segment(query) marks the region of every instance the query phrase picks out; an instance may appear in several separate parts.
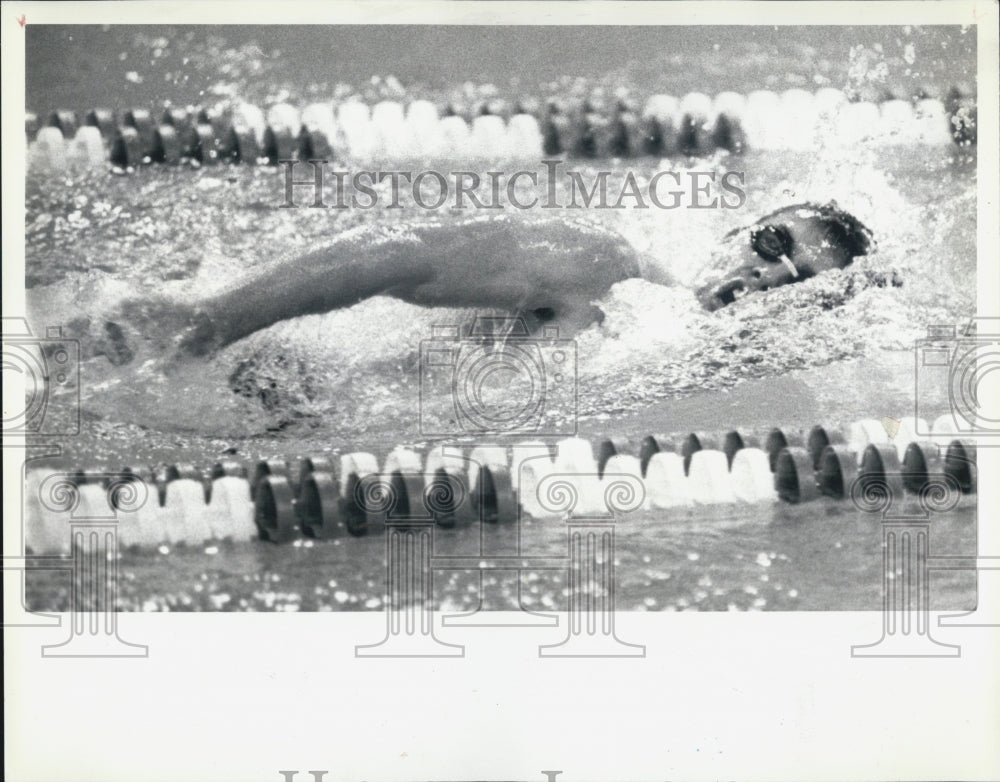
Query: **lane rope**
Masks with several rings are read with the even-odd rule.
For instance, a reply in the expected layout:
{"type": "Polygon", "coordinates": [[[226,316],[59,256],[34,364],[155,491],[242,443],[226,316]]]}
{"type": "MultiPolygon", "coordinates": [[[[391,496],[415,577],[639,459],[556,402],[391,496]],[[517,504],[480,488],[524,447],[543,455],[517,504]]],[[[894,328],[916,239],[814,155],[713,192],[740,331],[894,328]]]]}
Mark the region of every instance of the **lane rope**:
{"type": "Polygon", "coordinates": [[[695,91],[684,96],[652,95],[641,108],[632,101],[562,100],[506,102],[489,100],[474,110],[449,105],[441,109],[429,100],[381,101],[371,106],[354,99],[339,104],[313,103],[300,108],[282,102],[265,109],[240,102],[217,110],[170,106],[159,113],[140,107],[119,112],[99,107],[80,113],[65,109],[54,110],[43,120],[29,111],[25,123],[31,163],[59,170],[71,165],[97,167],[107,164],[124,171],[148,164],[179,165],[182,161],[204,166],[216,163],[275,164],[280,160],[349,159],[360,163],[444,159],[473,162],[538,159],[543,155],[590,159],[656,157],[707,154],[720,150],[812,150],[821,134],[825,143],[848,148],[868,140],[882,145],[969,146],[976,144],[976,98],[968,90],[953,86],[943,98],[919,95],[908,101],[891,95],[884,102],[850,101],[842,91],[826,87],[819,90],[754,91],[745,96],[727,91],[713,97],[695,91]]]}
{"type": "Polygon", "coordinates": [[[287,460],[261,460],[251,469],[237,460],[218,461],[205,470],[181,463],[158,468],[126,467],[117,472],[28,470],[26,490],[26,544],[35,555],[68,554],[67,516],[119,514],[118,530],[121,547],[153,548],[166,544],[200,545],[216,540],[288,542],[301,536],[320,539],[381,534],[387,519],[425,517],[441,527],[517,522],[522,513],[536,519],[585,517],[606,512],[609,491],[624,481],[644,491],[636,505],[648,511],[680,510],[697,515],[718,506],[819,500],[851,501],[862,510],[876,500],[892,503],[939,494],[958,497],[977,493],[976,449],[957,430],[952,415],[943,415],[929,428],[924,420],[903,418],[892,440],[879,420],[857,421],[842,429],[817,426],[808,431],[785,429],[692,433],[681,437],[652,434],[639,439],[604,437],[596,444],[576,436],[552,444],[528,441],[465,450],[455,445],[436,445],[421,451],[398,445],[380,460],[370,452],[351,452],[338,457],[304,457],[294,471],[287,460]]]}

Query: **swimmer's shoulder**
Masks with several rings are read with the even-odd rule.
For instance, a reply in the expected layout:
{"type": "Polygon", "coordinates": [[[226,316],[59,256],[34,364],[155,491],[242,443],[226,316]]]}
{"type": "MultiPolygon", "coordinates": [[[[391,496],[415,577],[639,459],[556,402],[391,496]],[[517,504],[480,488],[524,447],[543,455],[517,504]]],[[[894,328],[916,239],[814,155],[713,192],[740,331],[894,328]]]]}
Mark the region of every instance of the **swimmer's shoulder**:
{"type": "Polygon", "coordinates": [[[603,222],[589,215],[565,211],[540,213],[536,210],[525,212],[506,210],[502,212],[494,212],[449,218],[434,217],[426,219],[368,223],[342,231],[336,237],[339,242],[374,246],[393,243],[413,243],[434,242],[441,237],[461,235],[479,237],[504,235],[514,238],[537,238],[557,242],[561,240],[576,243],[617,243],[626,241],[620,234],[603,222]]]}
{"type": "Polygon", "coordinates": [[[502,214],[472,218],[462,223],[462,230],[483,239],[483,243],[503,246],[513,255],[524,255],[540,262],[593,264],[603,269],[597,276],[603,278],[609,275],[616,279],[641,276],[639,253],[623,235],[594,217],[585,214],[553,211],[547,214],[528,213],[502,214]]]}

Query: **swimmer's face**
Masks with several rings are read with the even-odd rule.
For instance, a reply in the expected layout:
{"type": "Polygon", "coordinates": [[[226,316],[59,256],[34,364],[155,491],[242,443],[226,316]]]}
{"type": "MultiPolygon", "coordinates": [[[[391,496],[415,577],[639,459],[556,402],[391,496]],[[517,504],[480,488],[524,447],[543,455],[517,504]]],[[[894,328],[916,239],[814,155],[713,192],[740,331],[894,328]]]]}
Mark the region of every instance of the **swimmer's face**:
{"type": "Polygon", "coordinates": [[[732,231],[726,236],[710,282],[699,289],[698,298],[706,309],[716,310],[753,291],[764,291],[808,278],[827,270],[844,268],[857,256],[867,254],[874,246],[871,232],[853,216],[839,209],[833,203],[823,206],[807,204],[790,206],[763,217],[754,225],[732,231]]]}

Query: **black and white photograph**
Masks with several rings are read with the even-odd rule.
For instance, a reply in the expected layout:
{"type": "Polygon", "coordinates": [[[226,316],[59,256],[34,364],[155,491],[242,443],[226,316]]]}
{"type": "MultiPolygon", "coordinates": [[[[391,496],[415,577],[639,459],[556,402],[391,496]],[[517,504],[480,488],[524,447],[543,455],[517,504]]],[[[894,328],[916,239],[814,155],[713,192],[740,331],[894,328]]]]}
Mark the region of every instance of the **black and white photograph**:
{"type": "Polygon", "coordinates": [[[228,3],[5,3],[3,8],[4,552],[8,778],[28,780],[242,780],[993,779],[999,772],[996,658],[1000,647],[1000,531],[992,482],[1000,439],[1000,282],[998,278],[997,3],[930,3],[290,3],[286,7],[228,3]]]}

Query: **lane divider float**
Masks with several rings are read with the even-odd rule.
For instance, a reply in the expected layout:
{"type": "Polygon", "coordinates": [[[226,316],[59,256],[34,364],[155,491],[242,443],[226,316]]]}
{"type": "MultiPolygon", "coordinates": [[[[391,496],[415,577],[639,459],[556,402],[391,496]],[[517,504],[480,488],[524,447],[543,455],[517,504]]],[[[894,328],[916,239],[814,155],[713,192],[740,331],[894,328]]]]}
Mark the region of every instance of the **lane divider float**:
{"type": "Polygon", "coordinates": [[[943,99],[922,93],[912,98],[890,94],[880,103],[849,100],[842,91],[825,87],[813,93],[799,88],[783,91],[723,92],[713,97],[696,91],[683,96],[651,95],[642,107],[624,98],[610,103],[596,97],[580,100],[549,99],[544,105],[531,98],[513,104],[495,99],[473,108],[449,104],[441,109],[429,100],[381,101],[370,107],[359,100],[310,104],[300,109],[286,102],[264,109],[245,102],[214,110],[169,106],[159,115],[139,106],[120,113],[99,107],[80,114],[66,108],[50,112],[44,122],[29,111],[24,122],[33,162],[59,170],[71,164],[90,166],[109,164],[124,171],[148,164],[176,165],[184,160],[206,165],[222,161],[254,164],[293,159],[349,159],[364,163],[444,159],[477,161],[536,160],[543,155],[599,159],[711,154],[717,150],[810,150],[820,141],[849,148],[865,141],[886,145],[971,146],[977,142],[977,104],[970,89],[954,85],[943,99]]]}
{"type": "Polygon", "coordinates": [[[399,445],[380,459],[370,451],[301,459],[294,470],[285,459],[262,459],[251,468],[236,460],[217,461],[207,470],[181,463],[155,469],[131,466],[112,474],[84,471],[29,470],[26,491],[27,545],[34,554],[67,554],[68,546],[66,502],[50,502],[53,487],[79,494],[75,512],[96,512],[99,506],[121,511],[118,526],[122,548],[202,544],[215,540],[286,542],[300,536],[319,539],[380,534],[391,515],[425,511],[444,528],[513,522],[523,515],[543,519],[561,515],[540,487],[574,493],[576,515],[599,514],[605,506],[605,493],[617,477],[629,476],[645,489],[645,509],[692,509],[739,504],[812,502],[822,497],[862,505],[867,492],[883,492],[896,499],[947,490],[959,496],[978,492],[975,445],[955,433],[952,416],[942,416],[929,431],[924,421],[902,419],[891,441],[880,422],[857,421],[842,429],[816,426],[809,430],[774,428],[756,431],[696,432],[681,437],[651,434],[639,439],[604,437],[596,444],[576,436],[553,444],[529,440],[501,446],[479,446],[467,452],[454,445],[437,445],[421,451],[399,445]]]}

